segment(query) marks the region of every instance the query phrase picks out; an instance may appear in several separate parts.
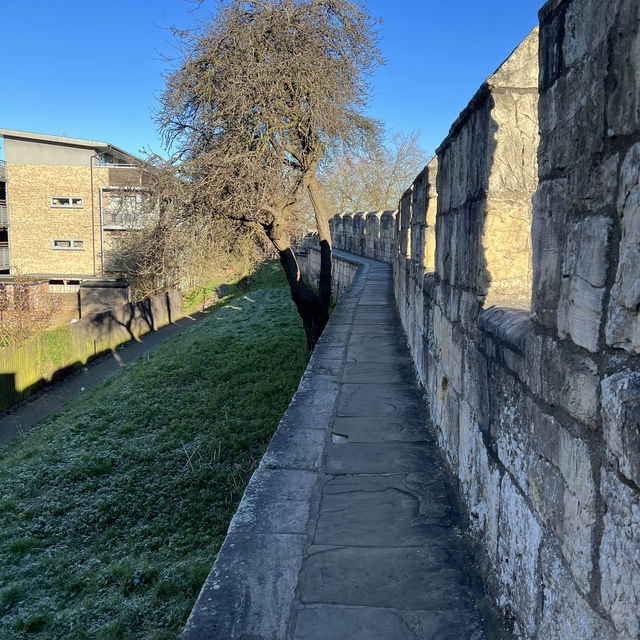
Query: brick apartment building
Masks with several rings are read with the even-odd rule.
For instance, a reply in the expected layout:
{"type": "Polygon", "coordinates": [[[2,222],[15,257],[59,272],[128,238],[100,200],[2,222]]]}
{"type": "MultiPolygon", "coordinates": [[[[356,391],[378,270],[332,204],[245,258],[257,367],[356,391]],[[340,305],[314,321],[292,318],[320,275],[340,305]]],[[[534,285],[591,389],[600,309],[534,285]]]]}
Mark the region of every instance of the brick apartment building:
{"type": "Polygon", "coordinates": [[[136,157],[108,143],[4,129],[0,129],[0,135],[4,140],[5,161],[0,161],[0,275],[12,276],[18,273],[49,281],[52,292],[74,291],[83,282],[101,278],[109,274],[109,253],[117,242],[118,236],[141,224],[143,217],[140,212],[143,194],[144,173],[136,164],[136,157]]]}

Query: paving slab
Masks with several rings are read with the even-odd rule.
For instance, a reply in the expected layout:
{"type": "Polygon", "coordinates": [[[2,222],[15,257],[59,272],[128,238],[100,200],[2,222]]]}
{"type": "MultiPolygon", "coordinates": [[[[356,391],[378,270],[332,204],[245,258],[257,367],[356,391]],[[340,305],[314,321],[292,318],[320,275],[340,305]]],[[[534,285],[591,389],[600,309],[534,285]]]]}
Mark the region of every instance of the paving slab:
{"type": "Polygon", "coordinates": [[[396,342],[381,340],[379,345],[375,339],[362,340],[360,337],[350,342],[347,349],[346,360],[348,362],[366,363],[367,362],[381,362],[386,364],[401,365],[412,368],[412,362],[406,348],[396,342]]]}
{"type": "Polygon", "coordinates": [[[334,478],[325,484],[322,502],[313,544],[363,546],[385,546],[396,547],[427,545],[435,538],[441,537],[451,539],[451,508],[442,477],[425,474],[402,475],[360,475],[334,478]]]}
{"type": "Polygon", "coordinates": [[[343,383],[340,393],[337,416],[359,416],[363,417],[370,416],[393,416],[399,418],[415,416],[422,413],[422,408],[419,396],[414,389],[401,384],[357,383],[343,383]]]}
{"type": "Polygon", "coordinates": [[[262,464],[268,468],[281,468],[299,470],[316,470],[320,468],[326,439],[325,430],[315,429],[298,428],[289,430],[279,429],[273,437],[262,459],[262,464]]]}
{"type": "Polygon", "coordinates": [[[437,468],[437,462],[435,455],[433,443],[412,443],[400,442],[378,443],[347,443],[338,444],[332,443],[325,446],[327,450],[325,468],[326,472],[333,475],[344,474],[378,474],[401,473],[420,473],[430,468],[435,474],[437,468]]]}
{"type": "MultiPolygon", "coordinates": [[[[389,337],[398,338],[397,329],[392,325],[387,326],[378,324],[362,324],[353,322],[351,330],[352,337],[356,337],[362,335],[370,339],[378,339],[382,337],[389,337]]],[[[401,337],[404,341],[404,336],[401,337]]]]}
{"type": "Polygon", "coordinates": [[[413,383],[414,377],[414,370],[412,365],[403,360],[396,362],[345,362],[342,381],[345,383],[366,383],[371,384],[378,383],[382,380],[391,384],[402,384],[404,385],[413,383]]]}
{"type": "Polygon", "coordinates": [[[368,294],[362,296],[361,301],[365,304],[375,306],[388,306],[394,304],[394,298],[392,295],[386,294],[366,293],[368,294]]]}
{"type": "Polygon", "coordinates": [[[406,418],[401,420],[393,416],[376,416],[374,417],[336,417],[333,422],[332,433],[342,437],[342,442],[349,442],[356,443],[361,442],[378,443],[399,441],[403,442],[434,441],[433,435],[429,432],[425,424],[425,420],[420,416],[406,418]]]}
{"type": "Polygon", "coordinates": [[[330,605],[316,605],[303,608],[298,614],[294,640],[383,640],[481,640],[485,638],[480,617],[476,611],[433,611],[425,612],[366,607],[353,607],[330,605]]]}
{"type": "Polygon", "coordinates": [[[397,319],[396,311],[389,307],[391,306],[368,305],[366,306],[358,307],[354,315],[354,322],[358,324],[382,324],[392,326],[396,323],[397,319]]]}
{"type": "Polygon", "coordinates": [[[307,549],[299,581],[299,590],[302,603],[322,603],[356,605],[414,610],[427,610],[473,609],[473,601],[468,577],[462,569],[460,559],[447,541],[440,543],[433,541],[428,546],[391,548],[312,546],[307,549]]]}

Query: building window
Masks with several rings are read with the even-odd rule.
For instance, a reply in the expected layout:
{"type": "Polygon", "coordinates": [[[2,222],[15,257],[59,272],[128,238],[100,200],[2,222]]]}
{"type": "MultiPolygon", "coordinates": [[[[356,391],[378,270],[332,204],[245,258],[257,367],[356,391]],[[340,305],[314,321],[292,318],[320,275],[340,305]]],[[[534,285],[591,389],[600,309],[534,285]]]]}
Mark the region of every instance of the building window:
{"type": "Polygon", "coordinates": [[[84,240],[80,239],[54,239],[53,241],[52,248],[55,250],[85,250],[84,240]]]}
{"type": "Polygon", "coordinates": [[[51,197],[51,207],[66,208],[83,208],[83,199],[80,197],[51,197]]]}

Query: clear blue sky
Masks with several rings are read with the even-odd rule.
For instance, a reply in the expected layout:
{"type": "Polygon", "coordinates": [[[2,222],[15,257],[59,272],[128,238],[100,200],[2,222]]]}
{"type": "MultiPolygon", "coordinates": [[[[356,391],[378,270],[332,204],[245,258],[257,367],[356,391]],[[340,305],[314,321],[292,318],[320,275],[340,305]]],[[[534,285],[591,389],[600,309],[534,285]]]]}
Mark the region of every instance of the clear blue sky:
{"type": "MultiPolygon", "coordinates": [[[[3,2],[2,70],[0,100],[0,127],[105,141],[135,153],[142,148],[163,152],[152,114],[163,85],[162,72],[168,68],[162,57],[172,53],[171,34],[162,27],[170,23],[183,28],[194,24],[194,16],[205,17],[215,1],[197,9],[198,4],[187,0],[113,0],[107,3],[82,0],[32,0],[21,2],[3,2]]],[[[420,129],[424,147],[431,154],[484,79],[492,73],[537,23],[537,12],[544,0],[368,0],[371,13],[384,19],[382,46],[387,63],[376,76],[369,115],[383,120],[390,129],[403,132],[420,129]]]]}

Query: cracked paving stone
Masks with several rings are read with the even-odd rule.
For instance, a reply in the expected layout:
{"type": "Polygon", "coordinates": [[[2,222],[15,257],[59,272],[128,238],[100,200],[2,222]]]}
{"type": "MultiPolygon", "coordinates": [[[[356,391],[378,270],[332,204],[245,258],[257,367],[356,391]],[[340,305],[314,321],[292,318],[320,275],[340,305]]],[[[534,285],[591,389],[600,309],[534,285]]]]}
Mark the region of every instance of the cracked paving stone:
{"type": "Polygon", "coordinates": [[[326,482],[314,539],[314,544],[362,546],[408,546],[429,545],[433,539],[449,539],[455,545],[451,530],[451,508],[442,476],[420,474],[386,476],[341,476],[326,482]]]}
{"type": "Polygon", "coordinates": [[[392,416],[378,416],[376,417],[336,417],[334,421],[332,431],[345,437],[345,442],[357,443],[362,442],[374,443],[393,442],[412,442],[423,441],[434,442],[434,437],[428,429],[423,418],[416,416],[400,420],[392,416]]]}
{"type": "Polygon", "coordinates": [[[385,548],[365,547],[331,547],[315,545],[308,548],[302,567],[299,584],[301,601],[306,604],[317,603],[371,606],[415,610],[471,610],[475,608],[471,595],[471,588],[456,547],[450,540],[433,540],[428,547],[385,548]]]}

